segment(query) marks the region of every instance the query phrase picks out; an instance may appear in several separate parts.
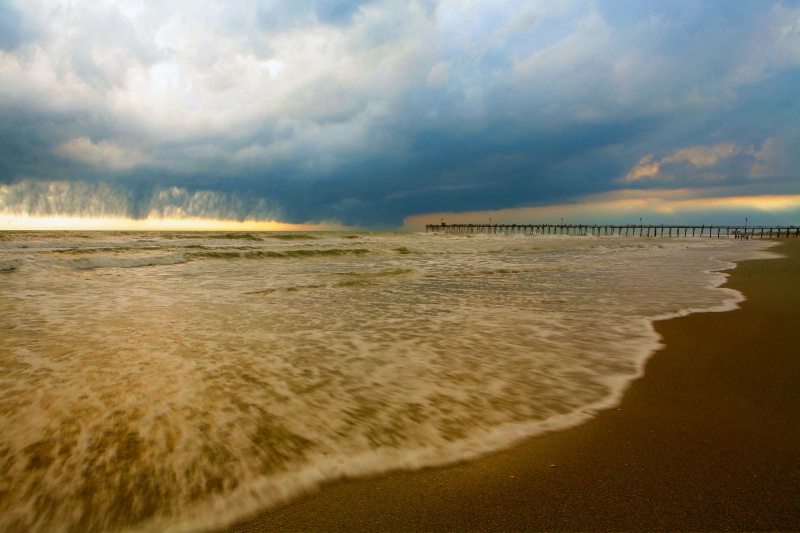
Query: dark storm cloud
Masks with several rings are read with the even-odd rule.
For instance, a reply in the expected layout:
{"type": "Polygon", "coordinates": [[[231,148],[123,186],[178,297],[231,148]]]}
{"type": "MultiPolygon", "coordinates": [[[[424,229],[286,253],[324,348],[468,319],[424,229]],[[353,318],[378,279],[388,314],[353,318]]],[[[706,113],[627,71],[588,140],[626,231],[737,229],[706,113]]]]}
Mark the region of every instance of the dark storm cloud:
{"type": "Polygon", "coordinates": [[[273,216],[290,223],[330,221],[376,227],[398,226],[405,217],[432,212],[493,210],[553,204],[616,191],[697,190],[697,194],[789,194],[796,193],[800,112],[796,88],[800,79],[800,8],[793,2],[758,3],[700,2],[483,2],[370,0],[291,3],[260,1],[240,3],[174,1],[150,5],[124,0],[102,4],[42,0],[0,4],[0,212],[20,212],[33,205],[84,212],[101,212],[98,202],[108,202],[106,212],[127,216],[204,216],[240,219],[273,216]],[[68,201],[43,203],[23,195],[43,196],[44,190],[77,197],[68,201]]]}

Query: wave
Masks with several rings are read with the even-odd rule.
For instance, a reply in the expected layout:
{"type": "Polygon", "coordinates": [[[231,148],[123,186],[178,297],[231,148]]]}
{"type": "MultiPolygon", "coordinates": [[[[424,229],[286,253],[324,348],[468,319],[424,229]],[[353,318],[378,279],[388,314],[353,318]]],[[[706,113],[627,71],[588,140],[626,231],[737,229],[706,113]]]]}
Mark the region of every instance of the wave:
{"type": "Polygon", "coordinates": [[[150,250],[150,251],[157,250],[161,247],[157,246],[148,246],[144,247],[142,246],[138,247],[132,246],[120,246],[114,247],[111,246],[107,247],[73,247],[61,249],[55,249],[51,251],[51,253],[60,254],[91,254],[99,252],[104,252],[119,253],[124,252],[150,250]]]}
{"type": "Polygon", "coordinates": [[[189,257],[192,259],[198,258],[221,259],[239,259],[242,257],[242,253],[238,251],[205,251],[203,252],[195,252],[191,253],[189,257]]]}
{"type": "Polygon", "coordinates": [[[316,237],[305,234],[275,234],[273,235],[267,235],[266,237],[271,239],[275,239],[287,241],[294,240],[310,240],[318,238],[316,237]]]}
{"type": "Polygon", "coordinates": [[[267,250],[254,250],[250,251],[232,250],[212,250],[214,249],[200,252],[192,252],[188,255],[190,259],[200,258],[219,259],[275,259],[298,258],[328,257],[333,256],[358,256],[368,254],[370,251],[366,249],[335,249],[313,250],[291,250],[278,252],[267,250]]]}
{"type": "Polygon", "coordinates": [[[149,266],[157,266],[179,264],[187,262],[186,256],[181,253],[158,256],[126,257],[100,257],[82,258],[70,261],[72,267],[78,270],[84,270],[100,268],[129,268],[149,266]]]}
{"type": "Polygon", "coordinates": [[[289,293],[298,292],[302,290],[327,288],[327,285],[321,284],[312,284],[310,285],[302,285],[290,286],[283,289],[269,288],[245,292],[244,295],[254,295],[259,296],[270,295],[278,293],[279,291],[283,291],[289,293]]]}
{"type": "Polygon", "coordinates": [[[249,258],[306,258],[315,257],[344,256],[353,255],[358,256],[368,254],[370,251],[366,249],[337,249],[309,250],[291,250],[279,252],[271,251],[253,251],[244,253],[244,257],[249,258]]]}
{"type": "Polygon", "coordinates": [[[509,268],[487,269],[456,272],[432,274],[427,275],[426,277],[457,277],[494,276],[520,274],[540,272],[553,269],[556,267],[538,267],[529,269],[509,268]]]}
{"type": "Polygon", "coordinates": [[[287,257],[316,257],[331,256],[364,255],[370,252],[368,249],[327,249],[323,250],[294,250],[281,253],[287,257]]]}
{"type": "Polygon", "coordinates": [[[386,281],[405,277],[416,272],[414,269],[405,269],[395,268],[372,272],[347,272],[331,274],[329,276],[340,279],[331,283],[294,285],[283,288],[268,288],[245,292],[244,295],[254,295],[258,296],[271,295],[282,292],[290,293],[312,289],[331,289],[372,286],[379,285],[381,281],[386,281]]]}
{"type": "Polygon", "coordinates": [[[211,235],[207,235],[204,237],[211,239],[240,240],[257,241],[263,241],[263,239],[249,233],[227,233],[223,234],[211,235]]]}
{"type": "MultiPolygon", "coordinates": [[[[378,285],[381,280],[383,281],[405,277],[416,272],[412,269],[387,269],[375,272],[348,272],[332,274],[333,278],[345,278],[330,284],[309,284],[290,286],[280,290],[287,292],[296,292],[309,289],[329,289],[359,287],[373,286],[378,285]]],[[[280,289],[271,288],[246,292],[247,295],[268,295],[277,293],[280,289]]]]}
{"type": "Polygon", "coordinates": [[[345,278],[333,285],[334,287],[339,288],[359,287],[376,285],[381,281],[385,282],[402,278],[406,278],[416,272],[414,269],[391,268],[377,271],[367,272],[345,272],[332,275],[337,278],[345,278]]]}
{"type": "Polygon", "coordinates": [[[348,272],[333,274],[336,276],[344,276],[363,279],[393,277],[406,275],[415,272],[414,269],[393,268],[372,272],[348,272]]]}
{"type": "Polygon", "coordinates": [[[267,288],[269,289],[263,289],[252,291],[246,292],[243,294],[250,295],[264,295],[273,294],[277,292],[277,290],[272,288],[267,288]]]}

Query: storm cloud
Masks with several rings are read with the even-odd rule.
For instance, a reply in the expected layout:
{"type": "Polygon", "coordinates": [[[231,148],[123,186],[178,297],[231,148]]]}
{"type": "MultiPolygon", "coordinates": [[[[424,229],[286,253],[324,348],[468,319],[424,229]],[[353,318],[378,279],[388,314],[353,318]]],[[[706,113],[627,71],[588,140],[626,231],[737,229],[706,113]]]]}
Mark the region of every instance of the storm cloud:
{"type": "Polygon", "coordinates": [[[1,214],[278,220],[289,223],[327,222],[378,228],[399,227],[406,218],[431,213],[532,208],[631,191],[653,196],[676,190],[699,199],[799,193],[800,133],[800,6],[795,2],[651,1],[516,1],[396,0],[288,2],[139,1],[0,0],[0,210],[1,214]]]}

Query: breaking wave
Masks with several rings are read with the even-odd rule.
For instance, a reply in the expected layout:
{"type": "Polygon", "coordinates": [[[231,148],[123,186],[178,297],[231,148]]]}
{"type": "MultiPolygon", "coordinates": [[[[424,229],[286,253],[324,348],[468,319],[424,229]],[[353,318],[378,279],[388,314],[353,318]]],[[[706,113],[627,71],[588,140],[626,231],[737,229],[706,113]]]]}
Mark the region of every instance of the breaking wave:
{"type": "Polygon", "coordinates": [[[71,266],[77,270],[87,270],[101,268],[130,268],[150,266],[179,264],[187,262],[184,252],[174,254],[145,257],[91,257],[75,259],[70,261],[71,266]]]}

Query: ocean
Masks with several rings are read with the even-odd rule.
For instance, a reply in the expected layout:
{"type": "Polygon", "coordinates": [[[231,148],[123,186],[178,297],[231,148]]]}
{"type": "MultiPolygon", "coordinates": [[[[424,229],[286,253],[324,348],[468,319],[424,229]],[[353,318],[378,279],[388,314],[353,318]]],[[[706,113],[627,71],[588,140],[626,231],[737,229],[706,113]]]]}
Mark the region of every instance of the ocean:
{"type": "Polygon", "coordinates": [[[507,448],[528,437],[577,425],[617,403],[630,382],[643,374],[645,361],[662,345],[652,322],[693,312],[733,310],[744,296],[720,286],[735,261],[767,256],[770,243],[727,239],[388,233],[61,232],[0,232],[0,531],[189,531],[219,528],[256,511],[280,504],[336,479],[448,464],[507,448]]]}

